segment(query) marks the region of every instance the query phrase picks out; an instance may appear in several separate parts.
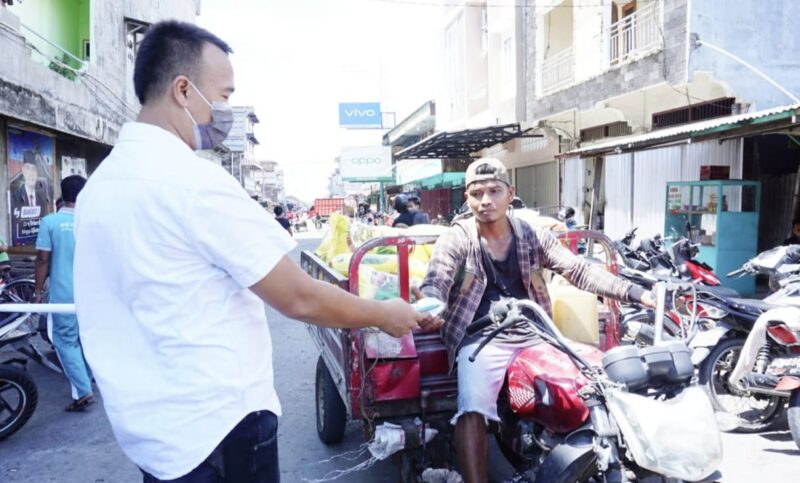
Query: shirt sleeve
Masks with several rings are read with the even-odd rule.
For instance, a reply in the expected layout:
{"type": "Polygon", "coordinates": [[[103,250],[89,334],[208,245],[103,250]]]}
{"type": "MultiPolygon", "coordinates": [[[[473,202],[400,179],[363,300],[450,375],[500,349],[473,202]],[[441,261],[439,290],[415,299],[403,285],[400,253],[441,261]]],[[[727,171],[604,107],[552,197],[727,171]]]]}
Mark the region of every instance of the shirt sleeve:
{"type": "Polygon", "coordinates": [[[463,266],[465,258],[463,241],[456,228],[452,228],[440,236],[436,242],[425,278],[420,288],[421,292],[426,296],[432,297],[444,302],[448,301],[449,295],[458,271],[463,266]]]}
{"type": "Polygon", "coordinates": [[[45,217],[40,220],[40,223],[38,233],[35,245],[36,249],[46,251],[52,251],[52,240],[50,235],[50,231],[48,227],[49,223],[48,217],[45,217]]]}
{"type": "Polygon", "coordinates": [[[534,228],[544,268],[548,268],[563,276],[573,285],[582,290],[629,303],[629,294],[632,284],[615,276],[606,270],[603,266],[589,263],[584,259],[572,253],[557,240],[554,235],[547,230],[534,228]]]}
{"type": "Polygon", "coordinates": [[[267,275],[281,259],[295,247],[296,243],[282,226],[257,203],[249,197],[242,187],[227,173],[220,171],[219,175],[212,177],[198,188],[186,214],[186,225],[187,235],[201,256],[210,263],[223,269],[243,288],[250,287],[267,275]]]}

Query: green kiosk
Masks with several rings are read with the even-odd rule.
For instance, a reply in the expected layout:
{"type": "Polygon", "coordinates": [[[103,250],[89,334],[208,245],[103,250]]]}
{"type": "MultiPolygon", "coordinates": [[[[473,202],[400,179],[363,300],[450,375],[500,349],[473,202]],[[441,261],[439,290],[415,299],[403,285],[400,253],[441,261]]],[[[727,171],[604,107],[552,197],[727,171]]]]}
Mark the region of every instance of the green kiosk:
{"type": "Polygon", "coordinates": [[[760,205],[760,183],[756,181],[734,180],[711,180],[686,182],[667,182],[666,197],[665,238],[686,236],[694,243],[700,243],[698,259],[712,267],[724,286],[737,290],[743,295],[753,295],[755,288],[755,277],[747,276],[736,279],[728,278],[726,274],[740,268],[742,264],[757,254],[758,229],[760,205]]]}

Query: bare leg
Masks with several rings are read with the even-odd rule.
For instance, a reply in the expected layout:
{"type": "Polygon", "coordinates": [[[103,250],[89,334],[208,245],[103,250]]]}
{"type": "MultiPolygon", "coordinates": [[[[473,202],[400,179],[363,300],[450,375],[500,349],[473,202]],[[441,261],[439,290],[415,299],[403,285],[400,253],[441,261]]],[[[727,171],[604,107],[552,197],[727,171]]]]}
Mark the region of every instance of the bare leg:
{"type": "Polygon", "coordinates": [[[474,412],[469,412],[462,415],[457,421],[455,435],[460,471],[465,483],[486,483],[488,479],[488,446],[487,433],[484,416],[474,412]]]}

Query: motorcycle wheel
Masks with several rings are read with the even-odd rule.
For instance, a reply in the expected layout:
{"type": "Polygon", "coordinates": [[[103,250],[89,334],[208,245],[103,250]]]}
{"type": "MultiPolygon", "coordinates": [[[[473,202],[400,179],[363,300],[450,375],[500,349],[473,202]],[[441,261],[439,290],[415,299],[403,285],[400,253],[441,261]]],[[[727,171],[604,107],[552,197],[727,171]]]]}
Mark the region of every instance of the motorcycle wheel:
{"type": "Polygon", "coordinates": [[[790,396],[788,412],[788,421],[791,434],[796,445],[800,448],[800,389],[795,389],[790,396]]]}
{"type": "Polygon", "coordinates": [[[316,409],[316,425],[319,438],[324,444],[337,444],[341,442],[344,435],[347,418],[347,411],[334,382],[321,355],[317,362],[315,383],[316,409]]]}
{"type": "Polygon", "coordinates": [[[8,365],[1,365],[0,370],[0,440],[7,438],[19,430],[31,417],[38,403],[38,393],[35,383],[25,371],[8,365]]]}
{"type": "Polygon", "coordinates": [[[781,397],[756,394],[741,390],[728,384],[728,376],[735,366],[744,343],[746,339],[739,337],[723,339],[715,347],[701,365],[699,371],[699,380],[709,395],[712,405],[716,411],[726,412],[739,418],[739,425],[734,431],[744,433],[762,432],[772,426],[784,411],[784,402],[781,397]]]}

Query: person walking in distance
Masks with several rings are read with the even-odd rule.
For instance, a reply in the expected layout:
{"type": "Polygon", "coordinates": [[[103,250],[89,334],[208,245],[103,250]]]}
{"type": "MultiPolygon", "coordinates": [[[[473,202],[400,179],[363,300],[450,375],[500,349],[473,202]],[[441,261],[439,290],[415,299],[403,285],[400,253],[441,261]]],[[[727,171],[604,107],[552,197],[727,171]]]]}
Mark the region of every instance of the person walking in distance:
{"type": "Polygon", "coordinates": [[[418,328],[433,328],[434,319],[417,313],[411,305],[399,299],[384,301],[361,299],[325,282],[310,278],[287,254],[297,245],[273,217],[250,198],[238,181],[222,168],[199,157],[192,151],[217,148],[224,142],[234,121],[229,101],[235,87],[228,43],[196,25],[169,20],[153,24],[142,41],[135,61],[133,85],[142,107],[136,121],[123,125],[115,147],[90,178],[76,206],[75,296],[85,353],[92,368],[116,439],[127,456],[142,470],[144,482],[178,481],[182,483],[229,482],[279,482],[277,423],[281,408],[274,385],[271,337],[264,310],[265,302],[287,317],[327,327],[355,328],[373,325],[396,337],[418,328]]]}
{"type": "Polygon", "coordinates": [[[277,205],[273,208],[273,212],[275,216],[275,220],[291,235],[293,234],[291,225],[290,221],[286,218],[283,207],[279,205],[277,205]]]}
{"type": "MultiPolygon", "coordinates": [[[[34,303],[41,303],[41,296],[45,281],[49,276],[49,303],[74,303],[73,280],[73,262],[75,250],[75,240],[73,230],[75,201],[87,180],[76,174],[63,179],[61,183],[63,206],[55,213],[46,216],[40,222],[36,243],[37,257],[36,261],[34,303]]],[[[69,412],[82,411],[92,402],[93,396],[90,371],[84,357],[79,336],[79,323],[76,314],[52,314],[52,341],[59,359],[71,386],[73,401],[65,408],[69,412]]]]}

